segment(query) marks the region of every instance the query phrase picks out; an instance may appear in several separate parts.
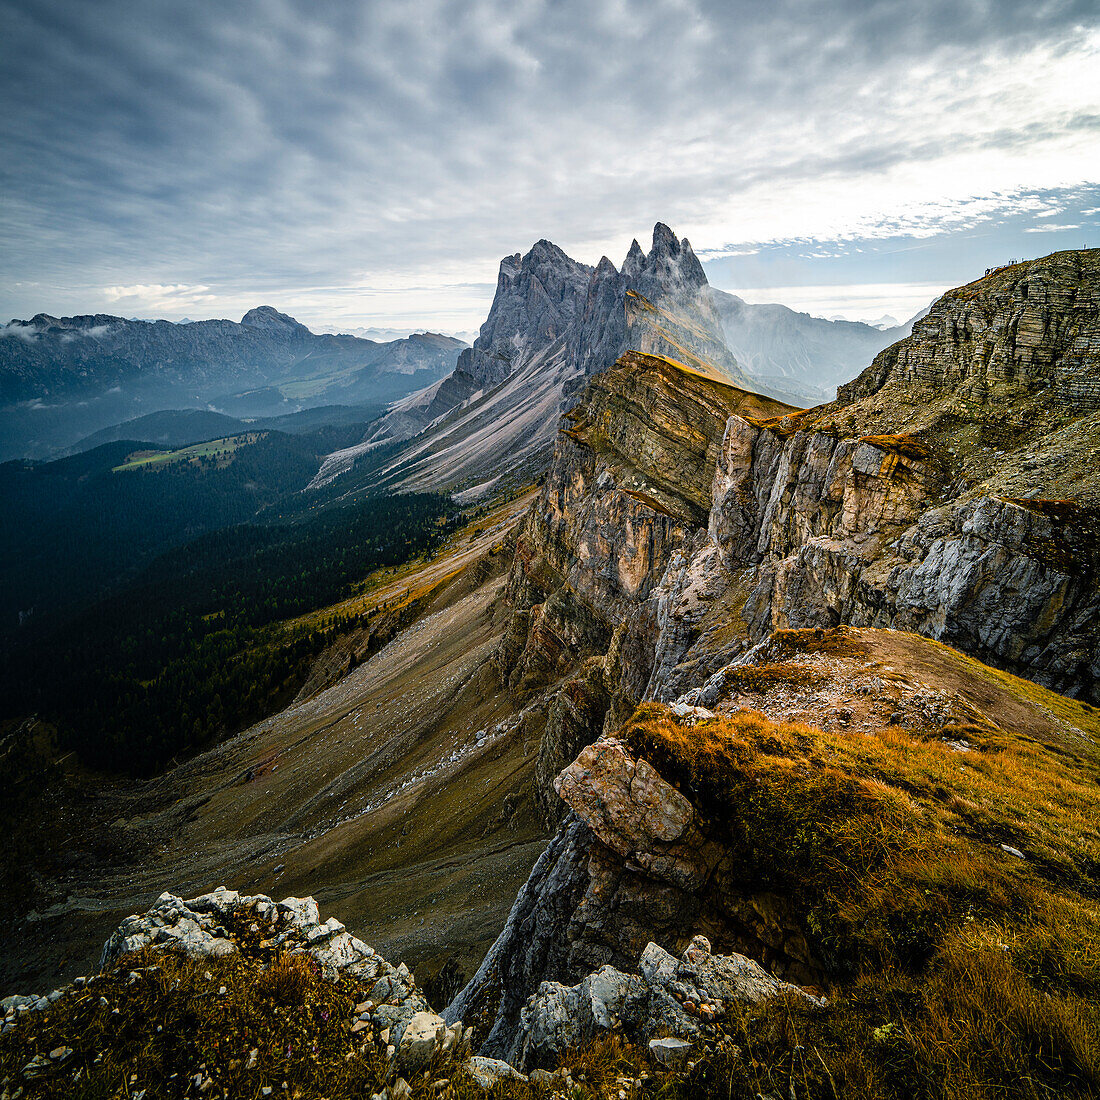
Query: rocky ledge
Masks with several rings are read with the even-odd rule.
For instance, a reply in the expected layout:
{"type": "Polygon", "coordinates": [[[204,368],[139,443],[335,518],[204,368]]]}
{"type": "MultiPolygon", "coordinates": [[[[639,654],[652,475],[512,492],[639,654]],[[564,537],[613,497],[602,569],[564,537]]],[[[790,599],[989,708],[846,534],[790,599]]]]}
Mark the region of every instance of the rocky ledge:
{"type": "MultiPolygon", "coordinates": [[[[560,1065],[570,1053],[599,1037],[618,1033],[647,1049],[652,1065],[674,1070],[719,1037],[720,1023],[736,1005],[751,1005],[784,994],[815,1004],[819,1002],[796,987],[776,979],[746,957],[713,955],[708,940],[697,936],[678,959],[654,943],[647,944],[634,973],[604,966],[570,989],[556,982],[544,982],[524,1006],[521,1023],[506,1059],[471,1054],[474,1032],[457,1019],[449,1023],[432,1011],[406,965],[393,966],[333,918],[322,921],[314,898],[287,898],[279,901],[220,888],[189,901],[165,892],[145,914],[128,917],[104,944],[100,973],[43,996],[11,996],[0,1002],[3,1018],[0,1035],[12,1039],[39,1015],[69,1008],[73,1000],[98,1002],[103,1013],[121,1019],[119,987],[137,994],[160,969],[155,958],[162,953],[204,962],[244,957],[261,962],[252,979],[259,984],[276,971],[305,963],[321,981],[351,992],[355,1003],[344,1024],[351,1045],[347,1056],[373,1057],[384,1068],[386,1100],[412,1096],[412,1085],[431,1077],[445,1084],[460,1079],[486,1091],[505,1081],[567,1087],[570,1078],[560,1065]]],[[[81,1033],[24,1058],[15,1083],[9,1073],[2,1094],[6,1099],[68,1080],[75,1086],[88,1078],[84,1063],[94,1052],[75,1049],[91,1035],[81,1033]]],[[[204,1061],[186,1075],[182,1094],[233,1095],[204,1061]]],[[[231,993],[207,970],[210,987],[197,997],[230,998],[231,993]]],[[[258,1045],[245,1055],[247,1070],[264,1071],[258,1045]]],[[[133,1097],[160,1093],[135,1087],[133,1097]]],[[[275,1086],[260,1086],[260,1095],[271,1095],[275,1086]]]]}
{"type": "MultiPolygon", "coordinates": [[[[310,961],[325,982],[340,983],[356,991],[356,1003],[346,1027],[360,1051],[372,1046],[392,1065],[391,1077],[420,1075],[429,1064],[464,1068],[485,1083],[512,1072],[505,1067],[496,1071],[486,1059],[469,1059],[471,1037],[460,1022],[449,1026],[431,1010],[406,965],[393,966],[333,918],[322,921],[315,899],[290,897],[277,902],[264,895],[250,896],[220,887],[210,893],[188,900],[164,892],[146,913],[128,917],[104,944],[100,975],[78,980],[45,996],[11,996],[0,1002],[3,1013],[2,1035],[17,1029],[26,1014],[46,1011],[69,998],[93,996],[120,969],[129,971],[128,985],[138,981],[148,966],[149,953],[171,952],[196,959],[222,959],[242,954],[262,961],[262,973],[291,960],[310,961]],[[128,969],[135,959],[146,963],[136,970],[128,969]]],[[[63,1046],[64,1053],[38,1055],[24,1067],[22,1076],[28,1081],[66,1070],[73,1049],[63,1046]]],[[[217,1084],[198,1068],[198,1093],[214,1092],[217,1084]]],[[[225,985],[217,992],[226,997],[225,985]]],[[[403,1095],[400,1085],[393,1095],[403,1095]]]]}
{"type": "Polygon", "coordinates": [[[570,988],[553,981],[544,982],[525,1004],[508,1059],[521,1067],[556,1065],[567,1052],[611,1032],[621,1032],[628,1040],[647,1044],[652,1059],[667,1066],[686,1059],[701,1041],[715,1037],[717,1024],[737,1006],[750,1007],[777,996],[788,996],[817,1007],[825,1003],[792,984],[778,980],[753,961],[741,955],[715,956],[706,937],[696,935],[678,959],[651,941],[639,959],[637,973],[628,973],[606,965],[570,988]]]}

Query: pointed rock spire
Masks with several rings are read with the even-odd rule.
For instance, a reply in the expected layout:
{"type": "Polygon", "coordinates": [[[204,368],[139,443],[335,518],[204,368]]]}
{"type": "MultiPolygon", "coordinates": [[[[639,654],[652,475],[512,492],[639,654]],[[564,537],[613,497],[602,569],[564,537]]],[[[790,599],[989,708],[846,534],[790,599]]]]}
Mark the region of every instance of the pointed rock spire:
{"type": "Polygon", "coordinates": [[[657,222],[653,228],[652,245],[650,258],[663,255],[673,257],[678,256],[680,252],[680,242],[671,228],[662,222],[657,222]]]}
{"type": "Polygon", "coordinates": [[[623,264],[622,273],[630,278],[636,277],[645,266],[646,258],[636,238],[632,242],[623,264]]]}

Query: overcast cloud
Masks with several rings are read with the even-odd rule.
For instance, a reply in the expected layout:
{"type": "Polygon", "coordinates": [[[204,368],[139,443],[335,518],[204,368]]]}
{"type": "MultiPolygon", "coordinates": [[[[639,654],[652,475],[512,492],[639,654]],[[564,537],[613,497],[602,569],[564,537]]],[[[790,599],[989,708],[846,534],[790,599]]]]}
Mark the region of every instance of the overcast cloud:
{"type": "Polygon", "coordinates": [[[488,306],[499,258],[546,236],[589,263],[605,252],[619,263],[630,241],[660,218],[691,238],[716,283],[768,296],[765,288],[824,287],[823,313],[832,287],[930,287],[951,284],[989,261],[1100,241],[1100,6],[1093,0],[741,1],[549,0],[350,0],[173,0],[0,0],[0,315],[100,311],[142,316],[236,316],[261,300],[292,311],[309,324],[418,324],[449,330],[476,327],[488,306]]]}

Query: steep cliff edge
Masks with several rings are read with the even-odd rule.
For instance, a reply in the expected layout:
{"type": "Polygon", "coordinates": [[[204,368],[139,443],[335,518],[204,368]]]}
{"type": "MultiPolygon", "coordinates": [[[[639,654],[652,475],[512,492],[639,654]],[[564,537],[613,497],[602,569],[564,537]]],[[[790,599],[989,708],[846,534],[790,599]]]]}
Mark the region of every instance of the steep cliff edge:
{"type": "Polygon", "coordinates": [[[1100,346],[1100,249],[1057,252],[1041,259],[1013,264],[942,296],[914,326],[911,336],[881,353],[869,369],[839,391],[838,402],[848,405],[884,391],[909,390],[909,405],[917,404],[914,383],[937,396],[950,392],[959,401],[986,406],[1002,403],[1004,398],[1039,396],[1049,389],[1052,402],[1080,410],[1100,408],[1100,382],[1096,375],[1100,346]]]}
{"type": "Polygon", "coordinates": [[[1063,692],[1096,699],[1100,674],[1097,630],[1100,538],[1100,413],[1067,402],[1065,385],[1036,388],[1019,369],[1013,394],[988,392],[979,404],[948,382],[938,396],[891,363],[999,361],[1009,354],[1003,334],[1043,328],[1045,351],[1012,352],[1019,358],[1054,363],[1082,394],[1100,375],[1100,362],[1089,350],[1100,337],[1099,252],[1062,262],[1034,261],[1034,280],[1042,286],[1052,270],[1073,283],[1047,295],[1048,310],[1037,315],[1036,294],[1004,323],[1005,272],[941,298],[910,339],[883,353],[864,376],[863,396],[802,412],[736,389],[660,358],[628,353],[613,369],[592,379],[566,421],[545,486],[519,543],[509,594],[538,627],[532,634],[516,622],[503,662],[513,685],[529,680],[555,615],[562,644],[573,644],[558,605],[584,605],[586,654],[608,656],[609,690],[627,701],[612,710],[619,721],[640,698],[668,699],[777,628],[885,625],[926,634],[1063,692]],[[960,308],[990,316],[990,332],[961,342],[946,319],[960,308]],[[1063,301],[1072,301],[1071,323],[1058,310],[1063,301]],[[930,333],[944,346],[929,352],[930,333]]]}
{"type": "MultiPolygon", "coordinates": [[[[634,711],[645,699],[674,704],[673,718],[702,719],[729,694],[778,721],[811,723],[796,765],[781,765],[785,783],[837,758],[831,731],[847,731],[861,715],[857,743],[889,744],[888,758],[911,751],[890,741],[899,730],[947,730],[935,751],[966,756],[969,729],[1007,733],[996,752],[1016,754],[1041,725],[1052,756],[1018,789],[1015,778],[992,802],[1021,815],[990,825],[987,796],[946,784],[959,806],[973,804],[970,836],[989,828],[1000,852],[1020,852],[1027,790],[1067,750],[1090,775],[1096,712],[971,660],[972,656],[1084,700],[1096,700],[1100,681],[1097,463],[1100,417],[1084,402],[1100,372],[1096,356],[1099,252],[1039,260],[944,296],[910,339],[888,350],[833,404],[802,412],[733,388],[667,359],[632,353],[590,381],[562,428],[546,482],[520,533],[508,588],[514,614],[496,659],[511,691],[521,698],[586,662],[563,686],[550,706],[537,767],[539,806],[559,830],[518,899],[503,934],[451,1011],[493,1026],[486,1050],[514,1053],[525,1002],[543,980],[576,982],[601,965],[630,966],[647,939],[670,945],[698,930],[800,982],[837,981],[860,952],[830,939],[810,911],[796,912],[800,885],[766,869],[789,856],[786,826],[752,857],[764,878],[745,887],[746,839],[766,821],[746,822],[738,836],[715,824],[667,757],[641,734],[665,712],[634,711]],[[905,364],[953,364],[936,383],[905,364]],[[825,633],[843,624],[914,632],[825,633]],[[782,655],[795,638],[803,660],[782,655]],[[835,652],[808,640],[837,639],[835,652]]],[[[1036,859],[1060,886],[1090,898],[1095,887],[1091,832],[1068,871],[1049,836],[1036,859]]],[[[848,776],[882,780],[884,762],[864,759],[848,776]]],[[[753,734],[763,745],[786,736],[766,723],[753,734]]],[[[898,775],[898,788],[911,798],[918,778],[898,775]]],[[[933,774],[948,757],[920,761],[933,774]]],[[[837,807],[817,806],[826,822],[837,807]]]]}
{"type": "MultiPolygon", "coordinates": [[[[539,750],[539,795],[549,816],[557,817],[558,802],[547,794],[549,779],[602,728],[608,715],[624,717],[646,693],[656,659],[664,653],[658,644],[665,591],[660,587],[704,536],[711,482],[725,422],[739,410],[747,415],[771,416],[790,411],[788,406],[721,382],[666,359],[628,351],[611,370],[593,377],[576,407],[566,416],[549,476],[520,533],[507,590],[513,618],[498,657],[502,678],[520,698],[565,674],[578,656],[599,659],[558,694],[539,750]]],[[[702,612],[725,578],[719,557],[702,546],[694,564],[693,611],[702,612]]]]}
{"type": "MultiPolygon", "coordinates": [[[[507,925],[477,976],[446,1014],[491,1029],[484,1052],[522,1061],[565,983],[590,995],[609,967],[645,974],[647,943],[676,951],[702,932],[717,949],[759,960],[770,973],[827,994],[830,1008],[821,1017],[797,1011],[794,1032],[743,1017],[738,1041],[753,1044],[754,1059],[802,1044],[818,1045],[822,1059],[804,1085],[806,1095],[899,1094],[897,1074],[938,1094],[947,1079],[967,1096],[996,1085],[1017,1096],[1021,1075],[1085,1096],[1100,1078],[1093,1045],[1100,1034],[1100,971],[1080,953],[1100,930],[1095,902],[1098,886],[1098,712],[911,633],[839,628],[781,632],[672,706],[647,703],[618,731],[584,748],[553,784],[571,812],[521,893],[507,925]]],[[[705,1002],[685,994],[688,1014],[706,1023],[705,1002]]]]}

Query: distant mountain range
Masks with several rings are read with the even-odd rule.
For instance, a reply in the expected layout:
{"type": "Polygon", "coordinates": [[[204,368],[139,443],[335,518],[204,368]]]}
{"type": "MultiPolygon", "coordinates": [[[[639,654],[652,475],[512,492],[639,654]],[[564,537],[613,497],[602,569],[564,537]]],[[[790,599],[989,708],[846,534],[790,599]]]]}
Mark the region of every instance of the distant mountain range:
{"type": "Polygon", "coordinates": [[[340,407],[329,422],[312,415],[306,424],[363,422],[382,415],[357,447],[326,461],[315,483],[327,484],[385,444],[389,460],[371,476],[395,487],[472,487],[502,452],[519,466],[549,447],[555,429],[551,408],[563,409],[584,378],[610,365],[627,348],[668,356],[747,388],[796,404],[818,404],[862,370],[879,351],[909,334],[913,323],[883,329],[871,324],[813,317],[777,304],[756,305],[711,286],[689,243],[658,222],[648,254],[634,241],[620,269],[605,256],[595,268],[575,261],[546,239],[501,261],[493,307],[471,347],[452,336],[374,328],[318,334],[269,305],[250,310],[239,322],[224,320],[167,322],[94,315],[58,318],[43,314],[0,327],[0,459],[50,456],[129,437],[175,446],[305,410],[340,407]],[[181,415],[187,409],[225,418],[220,428],[181,415]]]}
{"type": "Polygon", "coordinates": [[[913,324],[926,310],[902,325],[882,328],[875,324],[814,317],[779,304],[750,304],[734,294],[711,288],[710,292],[728,346],[748,375],[763,386],[783,390],[812,403],[830,400],[835,396],[836,387],[854,377],[884,348],[909,335],[913,324]]]}
{"type": "Polygon", "coordinates": [[[221,320],[182,323],[135,321],[103,314],[58,318],[40,313],[28,321],[14,320],[0,329],[0,458],[40,456],[68,447],[85,435],[134,416],[169,408],[198,407],[242,417],[279,415],[318,405],[385,404],[449,374],[465,344],[450,337],[426,332],[382,343],[347,335],[315,334],[292,318],[266,305],[247,312],[240,322],[221,320]]]}
{"type": "MultiPolygon", "coordinates": [[[[414,334],[414,330],[408,328],[388,327],[354,327],[329,325],[316,329],[318,333],[341,335],[350,335],[374,341],[391,341],[405,338],[414,334]]],[[[442,334],[457,339],[466,344],[470,344],[477,338],[477,331],[453,331],[442,334]]]]}

